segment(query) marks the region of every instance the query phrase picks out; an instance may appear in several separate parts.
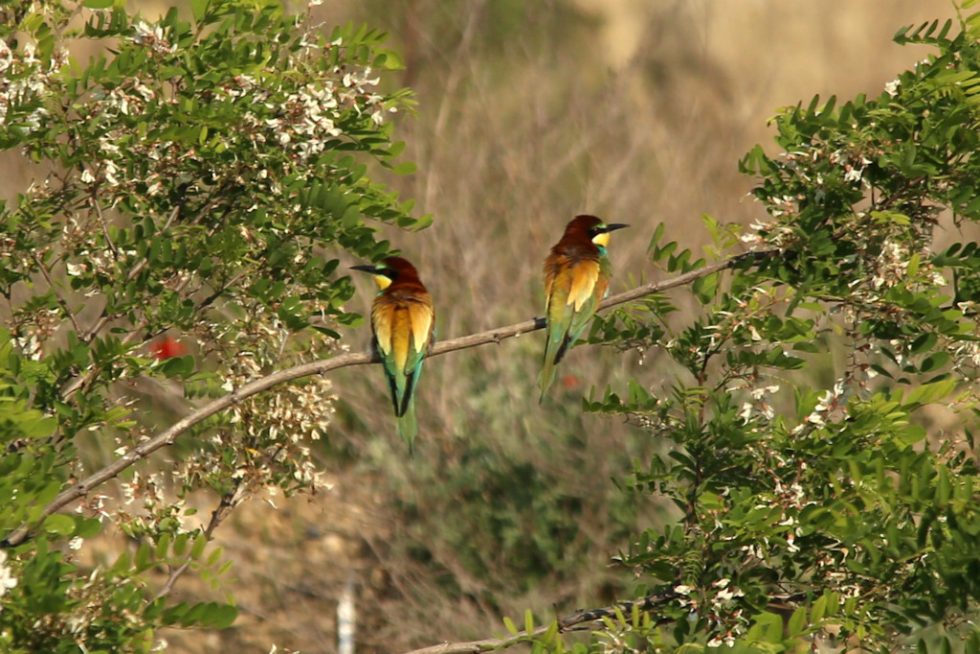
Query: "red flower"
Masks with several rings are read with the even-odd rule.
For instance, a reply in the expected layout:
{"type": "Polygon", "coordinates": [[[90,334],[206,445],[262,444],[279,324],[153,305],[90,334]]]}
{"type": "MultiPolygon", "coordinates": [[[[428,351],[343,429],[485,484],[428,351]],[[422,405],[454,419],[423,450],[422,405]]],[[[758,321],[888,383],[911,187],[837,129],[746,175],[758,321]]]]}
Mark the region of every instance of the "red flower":
{"type": "Polygon", "coordinates": [[[171,358],[185,355],[187,352],[187,348],[184,344],[169,336],[165,336],[150,345],[150,351],[156,359],[162,361],[171,358]]]}

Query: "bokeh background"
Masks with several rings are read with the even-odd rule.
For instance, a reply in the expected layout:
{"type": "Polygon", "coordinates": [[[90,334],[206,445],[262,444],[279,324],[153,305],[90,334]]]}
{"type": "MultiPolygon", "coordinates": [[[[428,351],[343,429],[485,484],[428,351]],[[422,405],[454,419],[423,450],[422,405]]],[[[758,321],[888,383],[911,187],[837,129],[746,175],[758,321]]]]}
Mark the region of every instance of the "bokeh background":
{"type": "MultiPolygon", "coordinates": [[[[929,51],[892,44],[891,35],[904,24],[956,16],[949,0],[898,0],[794,2],[780,0],[325,0],[312,14],[328,28],[352,20],[385,29],[407,67],[386,82],[416,90],[416,115],[397,115],[397,136],[408,143],[405,158],[417,162],[417,174],[388,180],[436,221],[422,233],[384,232],[417,265],[436,300],[439,337],[448,338],[526,319],[542,310],[541,262],[574,214],[591,212],[633,228],[615,234],[610,249],[615,269],[612,293],[659,276],[644,254],[656,224],[665,222],[668,238],[698,251],[708,239],[699,216],[748,224],[763,211],[747,194],[754,180],[738,174],[737,160],[757,142],[772,150],[767,119],[780,107],[821,96],[872,94],[929,51]]],[[[167,632],[172,652],[268,652],[271,645],[308,652],[336,652],[336,605],[346,588],[356,600],[358,652],[396,652],[442,641],[486,637],[503,632],[500,615],[519,616],[528,607],[544,617],[631,596],[637,580],[609,562],[633,532],[671,519],[670,509],[617,483],[645,453],[662,446],[615,419],[582,414],[580,397],[618,385],[628,372],[654,387],[663,377],[656,354],[578,347],[566,359],[550,399],[538,406],[535,381],[542,347],[540,333],[430,360],[419,390],[420,439],[412,458],[397,439],[380,370],[353,368],[336,374],[337,417],[319,455],[334,489],[312,498],[254,498],[222,525],[217,539],[235,566],[215,589],[184,578],[174,596],[233,593],[242,611],[236,626],[217,634],[167,632]]],[[[9,152],[2,158],[4,197],[23,189],[34,172],[9,152]]],[[[364,279],[350,309],[366,311],[374,291],[364,279]]],[[[351,349],[367,347],[367,327],[344,334],[351,349]]],[[[139,7],[151,17],[171,3],[139,1],[139,7]]],[[[683,289],[673,299],[685,306],[683,289]]]]}

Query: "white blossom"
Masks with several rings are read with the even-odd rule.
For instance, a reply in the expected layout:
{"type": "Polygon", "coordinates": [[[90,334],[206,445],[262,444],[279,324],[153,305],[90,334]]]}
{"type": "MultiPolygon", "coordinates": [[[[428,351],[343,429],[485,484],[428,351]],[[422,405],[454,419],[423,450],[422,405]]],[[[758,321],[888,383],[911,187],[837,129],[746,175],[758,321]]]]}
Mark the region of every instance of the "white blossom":
{"type": "Polygon", "coordinates": [[[36,56],[36,45],[32,43],[28,42],[24,47],[23,52],[23,60],[25,64],[31,65],[35,64],[39,62],[36,56]]]}
{"type": "Polygon", "coordinates": [[[17,578],[13,576],[12,571],[6,564],[8,553],[4,550],[0,550],[0,598],[10,589],[16,587],[18,582],[17,578]]]}
{"type": "Polygon", "coordinates": [[[112,186],[118,186],[120,182],[116,176],[119,170],[115,163],[111,160],[105,161],[105,167],[104,176],[107,183],[112,186]]]}
{"type": "Polygon", "coordinates": [[[757,400],[762,398],[768,395],[772,395],[779,391],[780,387],[778,384],[771,385],[754,389],[751,392],[752,397],[757,400]]]}
{"type": "Polygon", "coordinates": [[[863,172],[863,168],[861,168],[850,166],[845,170],[844,180],[848,182],[857,182],[861,180],[863,172]]]}
{"type": "Polygon", "coordinates": [[[151,26],[143,21],[138,21],[133,25],[135,33],[131,39],[138,44],[150,47],[151,50],[158,53],[169,53],[175,51],[176,47],[171,45],[164,36],[163,30],[160,25],[151,26]]]}
{"type": "Polygon", "coordinates": [[[11,50],[4,40],[0,39],[0,73],[4,72],[10,67],[13,62],[13,54],[11,50]]]}

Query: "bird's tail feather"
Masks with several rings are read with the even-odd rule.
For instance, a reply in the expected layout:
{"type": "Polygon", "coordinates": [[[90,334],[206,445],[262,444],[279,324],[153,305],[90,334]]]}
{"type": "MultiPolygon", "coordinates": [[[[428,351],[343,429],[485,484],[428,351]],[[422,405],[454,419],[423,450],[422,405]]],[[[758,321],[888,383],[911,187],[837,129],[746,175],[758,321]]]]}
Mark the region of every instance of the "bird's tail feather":
{"type": "Polygon", "coordinates": [[[549,348],[546,351],[542,367],[539,376],[538,381],[540,392],[539,403],[543,402],[543,400],[556,378],[557,373],[556,361],[549,348]]]}
{"type": "Polygon", "coordinates": [[[539,379],[538,381],[540,390],[539,403],[542,403],[549,389],[554,382],[557,374],[557,369],[553,362],[549,360],[544,365],[539,375],[539,379]]]}
{"type": "Polygon", "coordinates": [[[557,373],[557,365],[562,359],[567,348],[568,336],[561,330],[549,326],[546,339],[544,358],[538,381],[540,390],[539,403],[543,402],[545,395],[556,379],[557,373]]]}
{"type": "Polygon", "coordinates": [[[409,402],[403,414],[397,418],[397,429],[399,434],[407,444],[411,453],[414,441],[418,434],[418,427],[415,408],[415,401],[413,397],[409,402]]]}

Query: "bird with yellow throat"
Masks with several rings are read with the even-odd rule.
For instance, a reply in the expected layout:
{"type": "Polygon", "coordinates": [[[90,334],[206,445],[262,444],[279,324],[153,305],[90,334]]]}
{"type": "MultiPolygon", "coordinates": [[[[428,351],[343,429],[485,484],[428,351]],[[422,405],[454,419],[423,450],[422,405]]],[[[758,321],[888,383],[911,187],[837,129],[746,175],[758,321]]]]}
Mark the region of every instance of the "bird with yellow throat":
{"type": "Polygon", "coordinates": [[[433,343],[435,316],[431,296],[421,280],[415,267],[403,257],[390,256],[375,265],[358,265],[351,268],[372,274],[379,290],[372,304],[371,321],[374,348],[382,362],[389,385],[399,434],[411,447],[418,433],[415,405],[415,391],[421,372],[423,360],[433,343]]]}
{"type": "Polygon", "coordinates": [[[539,376],[539,386],[542,400],[556,378],[556,367],[568,350],[581,336],[595,314],[602,299],[606,295],[612,270],[607,251],[611,232],[629,226],[616,223],[608,224],[596,216],[578,215],[568,223],[560,240],[553,246],[544,266],[546,303],[546,341],[543,366],[539,376]]]}

